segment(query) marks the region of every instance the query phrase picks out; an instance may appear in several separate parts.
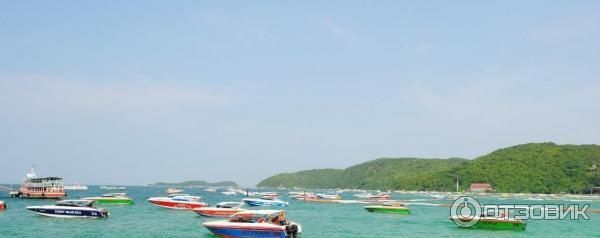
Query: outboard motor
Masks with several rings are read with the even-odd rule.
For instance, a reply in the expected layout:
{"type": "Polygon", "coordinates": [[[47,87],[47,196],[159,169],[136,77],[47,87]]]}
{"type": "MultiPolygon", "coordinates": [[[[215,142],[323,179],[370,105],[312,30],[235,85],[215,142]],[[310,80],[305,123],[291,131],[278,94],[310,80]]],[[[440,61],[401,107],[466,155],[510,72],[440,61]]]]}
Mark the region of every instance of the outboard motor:
{"type": "Polygon", "coordinates": [[[100,210],[103,215],[104,218],[105,216],[105,218],[109,216],[109,214],[108,210],[103,208],[103,209],[100,210]]]}
{"type": "Polygon", "coordinates": [[[297,225],[293,224],[291,225],[287,225],[286,227],[286,231],[288,235],[289,238],[294,238],[298,237],[298,229],[297,225]]]}

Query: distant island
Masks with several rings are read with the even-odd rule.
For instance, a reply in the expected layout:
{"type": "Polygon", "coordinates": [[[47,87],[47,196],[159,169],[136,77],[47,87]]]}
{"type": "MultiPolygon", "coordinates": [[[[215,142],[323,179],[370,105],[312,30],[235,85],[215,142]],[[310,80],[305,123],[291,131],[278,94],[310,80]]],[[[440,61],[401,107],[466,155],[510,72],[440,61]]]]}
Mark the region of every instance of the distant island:
{"type": "Polygon", "coordinates": [[[160,182],[148,185],[151,186],[160,186],[179,187],[201,187],[199,186],[206,187],[240,187],[238,184],[232,181],[225,181],[212,183],[201,180],[189,180],[191,181],[187,181],[175,183],[160,182]]]}
{"type": "Polygon", "coordinates": [[[306,170],[293,173],[284,173],[275,175],[262,180],[256,187],[293,187],[323,189],[328,188],[342,188],[365,189],[439,191],[456,191],[456,183],[458,178],[459,186],[458,191],[465,191],[473,183],[483,182],[491,184],[497,192],[554,193],[589,193],[600,186],[600,171],[596,171],[596,165],[600,165],[600,145],[558,145],[554,143],[530,143],[497,150],[483,156],[470,160],[457,158],[443,159],[401,158],[385,158],[373,160],[344,169],[322,169],[306,170]]]}

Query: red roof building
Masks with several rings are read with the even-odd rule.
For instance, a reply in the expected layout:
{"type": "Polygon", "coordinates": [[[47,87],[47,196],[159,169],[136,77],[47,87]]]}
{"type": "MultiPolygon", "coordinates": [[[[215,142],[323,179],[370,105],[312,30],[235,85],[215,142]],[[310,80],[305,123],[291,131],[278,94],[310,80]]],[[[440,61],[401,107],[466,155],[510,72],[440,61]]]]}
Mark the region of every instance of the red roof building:
{"type": "Polygon", "coordinates": [[[472,183],[470,186],[469,191],[474,192],[493,192],[496,190],[493,190],[492,186],[488,183],[472,183]]]}

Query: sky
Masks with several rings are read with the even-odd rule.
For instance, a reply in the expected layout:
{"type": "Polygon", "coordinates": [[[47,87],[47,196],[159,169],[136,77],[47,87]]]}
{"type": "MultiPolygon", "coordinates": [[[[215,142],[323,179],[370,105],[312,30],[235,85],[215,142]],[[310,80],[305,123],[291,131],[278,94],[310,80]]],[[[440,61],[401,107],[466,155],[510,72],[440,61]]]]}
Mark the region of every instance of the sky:
{"type": "Polygon", "coordinates": [[[317,168],[343,168],[380,157],[475,158],[499,148],[525,143],[550,141],[562,144],[600,144],[600,1],[191,1],[0,1],[0,183],[19,183],[31,165],[35,165],[39,176],[59,176],[70,182],[93,184],[144,184],[162,181],[173,182],[194,179],[210,181],[233,180],[245,186],[253,186],[262,179],[277,173],[317,168]]]}

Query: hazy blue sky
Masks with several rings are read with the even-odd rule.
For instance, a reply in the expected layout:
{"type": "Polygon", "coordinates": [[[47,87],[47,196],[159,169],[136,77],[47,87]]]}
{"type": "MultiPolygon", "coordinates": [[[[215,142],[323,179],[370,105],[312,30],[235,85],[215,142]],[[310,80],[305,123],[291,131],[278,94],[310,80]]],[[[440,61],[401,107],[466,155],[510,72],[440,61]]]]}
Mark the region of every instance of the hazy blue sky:
{"type": "Polygon", "coordinates": [[[600,143],[600,1],[191,1],[0,1],[0,182],[19,182],[31,164],[35,164],[41,176],[63,176],[66,180],[98,184],[142,184],[159,181],[177,181],[189,179],[234,180],[245,185],[253,185],[261,179],[274,173],[326,167],[340,168],[380,157],[404,156],[473,158],[499,148],[522,143],[552,141],[559,143],[582,144],[600,143]]]}

